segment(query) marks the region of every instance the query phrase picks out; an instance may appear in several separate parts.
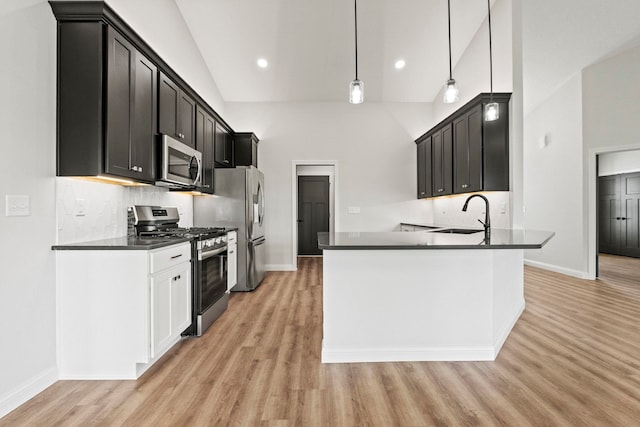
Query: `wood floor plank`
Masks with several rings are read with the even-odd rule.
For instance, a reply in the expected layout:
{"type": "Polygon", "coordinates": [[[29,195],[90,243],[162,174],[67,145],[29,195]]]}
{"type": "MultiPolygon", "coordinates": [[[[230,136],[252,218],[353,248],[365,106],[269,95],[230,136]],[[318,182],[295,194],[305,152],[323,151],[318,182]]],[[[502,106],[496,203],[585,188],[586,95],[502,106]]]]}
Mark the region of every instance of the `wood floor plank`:
{"type": "Polygon", "coordinates": [[[231,294],[229,308],[204,336],[182,340],[138,381],[59,381],[0,420],[0,426],[390,426],[640,426],[640,260],[606,255],[600,257],[601,278],[591,282],[531,267],[525,267],[525,309],[495,362],[412,362],[321,365],[320,360],[322,340],[322,258],[300,258],[297,272],[269,272],[256,292],[231,294]]]}

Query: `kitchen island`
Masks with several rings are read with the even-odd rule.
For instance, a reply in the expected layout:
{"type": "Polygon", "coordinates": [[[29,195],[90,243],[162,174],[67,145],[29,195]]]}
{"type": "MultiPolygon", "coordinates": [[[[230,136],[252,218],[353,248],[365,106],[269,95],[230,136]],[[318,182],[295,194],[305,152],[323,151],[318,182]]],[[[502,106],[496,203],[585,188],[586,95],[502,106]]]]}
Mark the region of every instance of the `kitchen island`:
{"type": "Polygon", "coordinates": [[[554,233],[545,231],[493,229],[489,238],[482,230],[468,234],[458,234],[435,228],[429,231],[395,232],[318,233],[318,243],[323,252],[323,336],[322,363],[459,360],[494,360],[525,306],[523,290],[523,250],[540,248],[552,238],[554,233]]]}

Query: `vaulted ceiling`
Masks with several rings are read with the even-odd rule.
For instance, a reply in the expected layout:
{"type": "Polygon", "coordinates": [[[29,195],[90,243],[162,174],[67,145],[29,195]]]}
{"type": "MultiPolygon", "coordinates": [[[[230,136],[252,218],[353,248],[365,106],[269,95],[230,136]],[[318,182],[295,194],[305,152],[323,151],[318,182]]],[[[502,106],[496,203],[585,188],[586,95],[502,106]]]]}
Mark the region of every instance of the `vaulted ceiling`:
{"type": "MultiPolygon", "coordinates": [[[[181,12],[218,86],[225,101],[341,101],[347,99],[348,85],[355,75],[354,32],[354,1],[349,0],[176,0],[181,12]],[[270,65],[265,69],[257,68],[256,61],[260,56],[266,58],[270,65]]],[[[360,79],[364,81],[367,101],[431,102],[448,78],[447,0],[359,0],[358,5],[358,69],[360,79]],[[404,69],[398,70],[393,66],[399,58],[407,62],[404,69]]],[[[452,0],[452,46],[454,65],[487,15],[486,0],[452,0]]]]}

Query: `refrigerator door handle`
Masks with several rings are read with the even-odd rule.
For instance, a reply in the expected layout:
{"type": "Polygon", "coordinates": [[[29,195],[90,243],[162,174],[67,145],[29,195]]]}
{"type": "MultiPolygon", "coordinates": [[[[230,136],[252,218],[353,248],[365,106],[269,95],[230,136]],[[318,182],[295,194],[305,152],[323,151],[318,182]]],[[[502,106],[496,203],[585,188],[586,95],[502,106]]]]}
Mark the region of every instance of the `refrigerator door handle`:
{"type": "Polygon", "coordinates": [[[265,237],[261,237],[257,239],[256,239],[251,242],[254,246],[258,246],[264,244],[266,241],[265,237]]]}

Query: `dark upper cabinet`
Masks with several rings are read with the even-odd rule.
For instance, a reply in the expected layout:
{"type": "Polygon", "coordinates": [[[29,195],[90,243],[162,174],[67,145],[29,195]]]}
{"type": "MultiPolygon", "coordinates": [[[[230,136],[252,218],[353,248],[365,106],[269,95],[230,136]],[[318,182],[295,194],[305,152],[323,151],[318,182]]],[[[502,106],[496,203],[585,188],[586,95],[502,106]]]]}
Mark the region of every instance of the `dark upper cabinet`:
{"type": "Polygon", "coordinates": [[[113,28],[100,22],[61,22],[58,26],[58,109],[57,172],[58,176],[108,176],[128,178],[143,182],[153,182],[155,178],[155,152],[157,105],[156,67],[125,38],[113,28]]]}
{"type": "Polygon", "coordinates": [[[450,124],[434,132],[432,136],[432,176],[433,196],[442,196],[452,194],[452,126],[450,124]]]}
{"type": "Polygon", "coordinates": [[[155,155],[154,144],[156,132],[157,100],[156,81],[157,69],[149,60],[140,53],[122,36],[109,26],[107,32],[107,119],[105,155],[105,173],[152,181],[155,177],[155,155]]]}
{"type": "Polygon", "coordinates": [[[203,175],[202,186],[199,190],[206,193],[213,194],[214,190],[214,153],[215,129],[216,123],[214,118],[205,110],[199,105],[196,110],[196,129],[195,133],[196,149],[202,153],[203,169],[203,175]]]}
{"type": "Polygon", "coordinates": [[[189,146],[195,148],[195,141],[194,134],[196,110],[196,104],[194,100],[174,82],[168,77],[160,72],[159,85],[159,132],[173,137],[189,146]]]}
{"type": "Polygon", "coordinates": [[[432,157],[432,137],[430,136],[418,141],[417,146],[417,198],[427,198],[432,196],[432,173],[431,169],[432,157]]]}
{"type": "Polygon", "coordinates": [[[461,193],[479,191],[483,189],[482,182],[482,123],[483,119],[482,106],[478,105],[461,117],[453,121],[453,193],[461,193]]]}
{"type": "Polygon", "coordinates": [[[216,123],[215,140],[215,161],[216,167],[234,167],[234,146],[233,135],[229,130],[219,123],[216,123]]]}
{"type": "Polygon", "coordinates": [[[251,166],[258,167],[258,146],[259,140],[256,135],[250,132],[235,133],[233,142],[234,146],[234,161],[236,166],[251,166]]]}
{"type": "MultiPolygon", "coordinates": [[[[416,140],[419,159],[423,151],[420,144],[431,137],[432,149],[431,169],[432,179],[432,196],[464,193],[478,191],[509,191],[509,113],[508,105],[511,93],[493,93],[493,100],[489,94],[483,92],[416,140]],[[491,101],[499,103],[500,115],[499,120],[488,122],[484,121],[484,106],[491,101]]],[[[419,160],[418,176],[419,184],[429,172],[420,168],[421,164],[419,160]]],[[[430,196],[421,196],[419,190],[418,198],[430,196]]],[[[427,167],[429,163],[421,162],[427,167]]]]}

